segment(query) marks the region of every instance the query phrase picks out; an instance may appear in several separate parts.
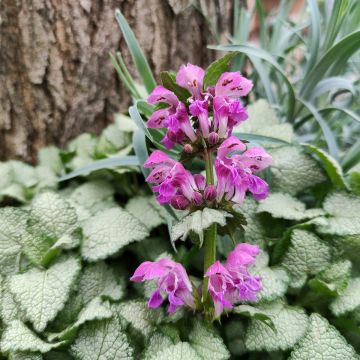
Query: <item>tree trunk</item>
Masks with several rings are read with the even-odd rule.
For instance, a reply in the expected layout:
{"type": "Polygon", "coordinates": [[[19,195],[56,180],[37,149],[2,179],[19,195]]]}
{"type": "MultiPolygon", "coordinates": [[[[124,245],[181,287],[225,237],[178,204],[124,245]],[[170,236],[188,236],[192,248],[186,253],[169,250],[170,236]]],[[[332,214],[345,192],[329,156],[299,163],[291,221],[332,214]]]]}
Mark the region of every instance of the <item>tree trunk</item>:
{"type": "Polygon", "coordinates": [[[214,30],[222,38],[229,32],[231,25],[231,1],[213,0],[198,0],[197,7],[188,4],[189,0],[14,0],[0,0],[0,160],[16,158],[34,162],[39,148],[49,144],[62,146],[70,139],[83,132],[98,132],[112,120],[114,112],[127,110],[130,98],[118,80],[108,56],[109,52],[121,51],[127,64],[131,65],[131,59],[120,31],[114,18],[114,9],[120,8],[134,31],[156,77],[161,70],[170,69],[176,70],[183,62],[191,62],[205,66],[216,57],[216,53],[206,49],[207,44],[215,43],[214,30]],[[202,15],[199,8],[207,15],[202,15]]]}

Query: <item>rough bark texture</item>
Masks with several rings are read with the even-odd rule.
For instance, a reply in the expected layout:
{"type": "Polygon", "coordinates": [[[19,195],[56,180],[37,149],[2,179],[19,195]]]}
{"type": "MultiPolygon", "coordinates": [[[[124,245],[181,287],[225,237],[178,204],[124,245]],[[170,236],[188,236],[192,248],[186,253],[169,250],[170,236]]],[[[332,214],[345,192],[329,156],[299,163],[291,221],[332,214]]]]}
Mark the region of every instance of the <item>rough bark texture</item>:
{"type": "Polygon", "coordinates": [[[205,66],[216,57],[216,53],[206,50],[206,45],[215,41],[210,29],[218,29],[221,38],[230,31],[231,23],[231,1],[213,0],[199,0],[196,6],[206,13],[206,18],[193,6],[188,5],[189,0],[133,0],[129,1],[111,0],[0,0],[0,159],[19,158],[28,161],[34,161],[38,149],[47,144],[62,146],[70,139],[82,132],[98,132],[111,121],[115,111],[126,111],[129,101],[129,97],[117,78],[107,53],[121,50],[128,65],[132,61],[114,18],[114,9],[120,7],[134,31],[156,76],[164,69],[177,69],[180,64],[188,61],[205,66]]]}

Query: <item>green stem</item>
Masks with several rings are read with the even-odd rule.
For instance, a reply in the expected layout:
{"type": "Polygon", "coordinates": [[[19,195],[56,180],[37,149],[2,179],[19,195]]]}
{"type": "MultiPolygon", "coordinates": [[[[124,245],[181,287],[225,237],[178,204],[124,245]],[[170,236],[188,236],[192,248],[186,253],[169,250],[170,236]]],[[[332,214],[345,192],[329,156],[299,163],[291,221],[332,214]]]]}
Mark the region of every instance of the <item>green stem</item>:
{"type": "MultiPolygon", "coordinates": [[[[207,270],[216,260],[216,246],[217,228],[216,223],[210,226],[205,232],[204,237],[204,275],[207,270]]],[[[214,184],[213,164],[212,157],[212,153],[205,146],[204,151],[204,155],[206,175],[206,182],[209,186],[214,184]]],[[[208,300],[209,296],[208,291],[208,278],[204,278],[204,281],[202,293],[202,300],[205,305],[208,300]]]]}

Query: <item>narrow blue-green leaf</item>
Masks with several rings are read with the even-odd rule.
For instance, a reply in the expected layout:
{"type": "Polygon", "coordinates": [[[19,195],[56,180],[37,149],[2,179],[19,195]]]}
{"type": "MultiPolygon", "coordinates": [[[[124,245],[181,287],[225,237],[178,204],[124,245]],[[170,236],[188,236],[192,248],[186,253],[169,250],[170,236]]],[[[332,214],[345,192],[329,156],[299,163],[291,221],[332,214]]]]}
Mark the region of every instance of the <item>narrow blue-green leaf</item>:
{"type": "Polygon", "coordinates": [[[306,64],[305,74],[309,72],[313,67],[316,62],[320,43],[320,15],[318,7],[316,0],[308,0],[308,4],[310,12],[311,24],[311,38],[310,42],[309,51],[310,56],[306,64]]]}
{"type": "Polygon", "coordinates": [[[257,57],[264,60],[273,66],[282,76],[284,80],[287,87],[288,93],[288,107],[287,118],[289,122],[293,122],[293,116],[296,98],[295,97],[295,93],[292,85],[287,76],[281,67],[271,55],[267,52],[261,49],[255,47],[249,44],[245,44],[241,45],[228,45],[208,46],[208,48],[221,51],[238,51],[247,55],[248,56],[252,56],[257,57]]]}
{"type": "Polygon", "coordinates": [[[241,140],[245,140],[250,142],[265,143],[272,143],[284,145],[289,145],[290,143],[280,139],[273,137],[266,136],[254,134],[244,133],[239,132],[235,132],[232,134],[241,140]]]}
{"type": "Polygon", "coordinates": [[[358,139],[352,146],[349,150],[347,150],[344,156],[341,161],[344,171],[346,171],[350,169],[356,165],[360,162],[360,139],[358,139]]]}
{"type": "Polygon", "coordinates": [[[261,0],[256,0],[255,6],[259,17],[259,30],[261,47],[266,50],[268,48],[269,44],[269,40],[267,31],[266,26],[266,14],[263,6],[261,0]]]}
{"type": "Polygon", "coordinates": [[[248,57],[253,65],[259,76],[262,84],[264,88],[266,96],[269,102],[274,105],[277,105],[277,101],[274,93],[272,87],[271,80],[270,80],[268,72],[263,65],[259,59],[253,56],[248,56],[248,57]]]}
{"type": "Polygon", "coordinates": [[[155,88],[156,84],[150,68],[141,48],[140,47],[134,34],[122,13],[121,13],[120,9],[115,9],[115,17],[119,25],[129,49],[135,64],[140,76],[144,83],[145,87],[149,93],[155,88]]]}
{"type": "Polygon", "coordinates": [[[144,133],[152,142],[153,140],[153,138],[145,124],[145,122],[141,116],[139,111],[138,108],[138,101],[136,101],[135,100],[134,105],[130,106],[129,110],[129,114],[130,116],[136,124],[144,133]]]}
{"type": "Polygon", "coordinates": [[[140,165],[141,169],[142,172],[145,178],[149,175],[150,172],[149,169],[144,167],[143,165],[149,156],[146,144],[146,140],[144,132],[139,129],[139,130],[135,131],[133,135],[133,145],[134,151],[140,165]]]}
{"type": "Polygon", "coordinates": [[[125,156],[121,157],[113,157],[96,161],[88,165],[79,168],[65,175],[61,176],[58,180],[59,182],[64,181],[80,176],[86,176],[92,172],[97,170],[108,169],[116,167],[125,166],[125,167],[132,166],[138,166],[139,162],[136,156],[125,156]]]}
{"type": "Polygon", "coordinates": [[[333,46],[321,57],[317,63],[305,76],[300,94],[306,101],[314,88],[323,77],[327,74],[335,75],[344,64],[354,53],[360,49],[360,29],[346,36],[333,46]]]}
{"type": "Polygon", "coordinates": [[[318,111],[315,107],[315,106],[308,102],[300,98],[297,99],[308,109],[308,110],[313,116],[319,125],[323,133],[329,152],[331,156],[338,160],[339,156],[338,155],[338,147],[333,133],[326,122],[318,111]]]}
{"type": "Polygon", "coordinates": [[[316,85],[311,94],[310,97],[312,100],[317,97],[322,95],[327,92],[339,89],[345,89],[352,93],[354,96],[356,92],[352,82],[344,77],[337,76],[335,77],[329,77],[322,80],[316,85]]]}

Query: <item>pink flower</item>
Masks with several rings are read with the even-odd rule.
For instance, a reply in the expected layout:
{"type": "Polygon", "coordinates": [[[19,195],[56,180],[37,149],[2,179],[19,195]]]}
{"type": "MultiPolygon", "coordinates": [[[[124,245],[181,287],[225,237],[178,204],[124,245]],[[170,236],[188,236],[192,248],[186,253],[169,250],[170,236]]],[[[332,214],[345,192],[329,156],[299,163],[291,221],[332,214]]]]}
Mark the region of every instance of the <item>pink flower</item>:
{"type": "Polygon", "coordinates": [[[198,66],[189,63],[186,65],[182,65],[179,70],[176,77],[176,83],[180,86],[187,89],[194,97],[196,99],[201,99],[203,90],[203,81],[205,73],[203,69],[198,66]]]}
{"type": "Polygon", "coordinates": [[[135,271],[130,280],[136,282],[142,282],[150,280],[156,280],[157,288],[151,296],[148,302],[148,308],[157,308],[162,304],[164,300],[163,296],[167,295],[169,303],[168,312],[171,313],[175,312],[180,306],[187,306],[194,309],[194,303],[192,295],[192,286],[185,269],[182,265],[167,258],[164,258],[156,262],[151,262],[147,261],[141,264],[135,271]]]}
{"type": "Polygon", "coordinates": [[[271,164],[272,160],[271,156],[262,149],[256,147],[246,151],[246,145],[234,136],[227,138],[218,149],[217,159],[215,161],[215,169],[217,176],[217,198],[219,202],[224,196],[226,200],[230,200],[240,204],[243,200],[247,191],[251,192],[256,200],[260,200],[266,198],[268,194],[268,184],[262,179],[252,173],[261,170],[262,170],[271,164]]]}
{"type": "Polygon", "coordinates": [[[219,317],[225,308],[230,309],[232,308],[232,300],[233,294],[235,287],[232,280],[231,275],[228,271],[220,262],[221,261],[217,261],[210,266],[204,276],[209,278],[208,283],[208,290],[213,300],[215,309],[215,317],[219,317]]]}
{"type": "Polygon", "coordinates": [[[153,191],[158,193],[156,198],[160,204],[164,204],[171,203],[179,209],[184,209],[186,203],[185,198],[189,204],[192,203],[199,206],[203,200],[194,177],[182,164],[174,160],[160,150],[155,150],[150,156],[144,164],[144,167],[152,168],[152,170],[146,179],[147,182],[155,184],[153,191]]]}
{"type": "Polygon", "coordinates": [[[209,127],[210,127],[208,115],[208,97],[206,96],[204,100],[194,100],[191,104],[189,108],[191,115],[192,115],[198,118],[201,131],[202,134],[204,138],[208,138],[209,136],[209,127]]]}
{"type": "Polygon", "coordinates": [[[246,96],[251,90],[253,86],[252,82],[245,77],[241,76],[239,72],[224,72],[220,77],[217,82],[215,86],[215,96],[227,96],[231,97],[238,98],[242,96],[246,96]]]}
{"type": "Polygon", "coordinates": [[[257,246],[245,243],[237,245],[233,251],[229,253],[228,257],[224,266],[218,260],[209,267],[205,275],[209,278],[208,287],[208,291],[214,302],[215,313],[215,317],[219,317],[225,308],[231,309],[235,303],[245,301],[257,301],[257,292],[261,291],[261,281],[260,277],[251,275],[248,270],[248,266],[255,262],[255,257],[261,252],[257,246]]]}
{"type": "Polygon", "coordinates": [[[172,148],[177,143],[183,144],[187,136],[192,141],[196,141],[196,135],[192,127],[185,105],[179,101],[176,95],[162,86],[157,86],[149,96],[147,100],[150,104],[167,103],[170,107],[161,109],[154,111],[147,123],[148,128],[167,128],[168,130],[166,135],[162,142],[168,149],[172,148]]]}

